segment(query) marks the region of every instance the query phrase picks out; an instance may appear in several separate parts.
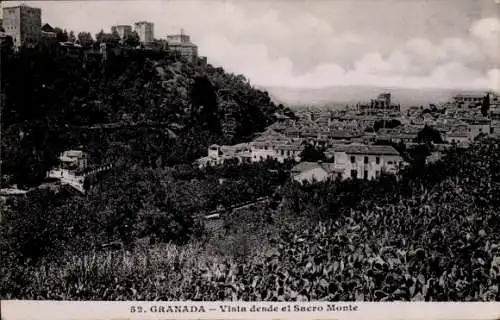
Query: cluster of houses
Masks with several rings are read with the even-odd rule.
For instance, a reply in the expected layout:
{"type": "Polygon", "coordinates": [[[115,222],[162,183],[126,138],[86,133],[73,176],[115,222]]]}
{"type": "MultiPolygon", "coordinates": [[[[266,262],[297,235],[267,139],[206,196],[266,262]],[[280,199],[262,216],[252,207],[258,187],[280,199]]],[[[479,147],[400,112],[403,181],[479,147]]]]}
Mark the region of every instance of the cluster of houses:
{"type": "MultiPolygon", "coordinates": [[[[195,164],[200,167],[219,165],[231,161],[242,163],[249,163],[272,159],[283,162],[287,160],[300,163],[292,169],[292,178],[299,182],[316,180],[357,178],[362,179],[375,179],[382,173],[395,173],[405,164],[397,150],[390,143],[404,143],[407,147],[415,146],[419,132],[426,126],[432,127],[440,133],[443,143],[434,145],[434,150],[428,158],[428,162],[437,161],[446,149],[453,145],[465,148],[479,135],[487,135],[500,136],[500,122],[491,116],[491,111],[498,107],[496,94],[488,93],[491,100],[489,117],[482,115],[479,109],[471,107],[462,113],[456,110],[464,107],[456,104],[448,107],[448,113],[441,110],[430,111],[423,108],[411,108],[402,112],[399,106],[392,104],[390,94],[384,92],[366,106],[334,111],[324,110],[306,110],[297,112],[298,120],[282,119],[268,127],[266,131],[260,134],[251,142],[228,146],[211,145],[208,149],[208,155],[197,160],[195,164]],[[300,155],[307,144],[323,148],[327,157],[326,162],[301,162],[300,155]],[[382,127],[373,130],[376,122],[383,123],[382,127]],[[384,126],[394,120],[398,125],[384,126]]],[[[478,101],[485,95],[477,95],[474,101],[478,101]]]]}
{"type": "MultiPolygon", "coordinates": [[[[368,179],[377,178],[382,173],[395,173],[403,163],[398,151],[389,145],[377,145],[358,143],[334,142],[327,137],[318,140],[323,144],[328,162],[302,162],[292,169],[293,180],[301,181],[323,180],[328,178],[337,179],[351,178],[368,179]]],[[[199,159],[195,162],[199,167],[214,166],[233,161],[240,163],[250,163],[268,160],[301,162],[300,156],[305,146],[313,140],[310,136],[305,139],[288,136],[272,128],[268,129],[251,142],[228,146],[211,145],[208,150],[208,156],[199,159]]]]}

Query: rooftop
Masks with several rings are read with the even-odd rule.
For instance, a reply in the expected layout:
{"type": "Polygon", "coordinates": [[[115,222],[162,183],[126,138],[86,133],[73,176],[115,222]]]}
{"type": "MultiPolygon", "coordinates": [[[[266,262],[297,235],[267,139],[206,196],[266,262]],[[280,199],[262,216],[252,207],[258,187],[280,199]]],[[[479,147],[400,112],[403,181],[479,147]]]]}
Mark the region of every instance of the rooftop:
{"type": "Polygon", "coordinates": [[[322,162],[301,162],[292,168],[292,173],[299,173],[304,172],[318,168],[320,168],[324,170],[329,173],[336,172],[341,172],[344,170],[337,168],[336,168],[334,163],[322,162]]]}
{"type": "Polygon", "coordinates": [[[354,144],[345,144],[343,145],[335,145],[331,148],[337,152],[344,152],[350,154],[363,154],[384,155],[392,155],[396,156],[400,154],[395,148],[389,145],[376,145],[354,144]]]}

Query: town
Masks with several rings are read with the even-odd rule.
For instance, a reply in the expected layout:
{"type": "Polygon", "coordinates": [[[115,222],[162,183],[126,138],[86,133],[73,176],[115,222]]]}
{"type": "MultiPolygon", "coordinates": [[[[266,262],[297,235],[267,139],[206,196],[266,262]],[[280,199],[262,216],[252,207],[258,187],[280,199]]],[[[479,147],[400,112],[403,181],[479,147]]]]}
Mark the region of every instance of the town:
{"type": "MultiPolygon", "coordinates": [[[[208,26],[187,19],[178,32],[166,32],[176,13],[190,14],[181,5],[168,2],[158,12],[134,11],[139,5],[127,4],[130,15],[77,23],[55,19],[51,4],[3,6],[0,20],[1,116],[0,259],[0,298],[37,300],[261,301],[278,302],[328,301],[326,307],[294,305],[286,312],[359,311],[357,306],[333,304],[338,301],[498,301],[500,298],[500,92],[482,79],[471,79],[471,89],[444,83],[453,81],[445,73],[459,63],[454,62],[434,72],[422,60],[428,58],[434,62],[447,63],[447,53],[459,51],[457,42],[448,39],[455,51],[416,50],[413,70],[402,52],[368,55],[337,68],[343,62],[344,46],[361,46],[369,37],[333,36],[324,41],[316,32],[333,33],[335,19],[316,18],[320,13],[309,13],[304,19],[316,26],[292,31],[292,25],[259,36],[248,28],[259,29],[261,20],[254,20],[237,10],[241,4],[222,4],[212,9],[208,26]],[[455,91],[442,99],[429,96],[428,103],[411,102],[384,75],[398,69],[432,74],[427,80],[444,82],[435,91],[455,91]],[[330,77],[356,93],[354,100],[328,99],[298,105],[281,101],[274,84],[301,91],[297,83],[311,80],[313,90],[328,90],[330,77]],[[325,52],[311,46],[296,48],[296,40],[318,36],[315,46],[324,45],[325,52]],[[370,95],[355,82],[380,75],[376,86],[368,80],[370,95]],[[226,30],[227,16],[234,15],[230,23],[243,23],[243,27],[226,30]],[[259,45],[259,41],[273,43],[291,36],[291,44],[259,45]],[[335,51],[331,64],[322,64],[335,51]]],[[[467,24],[467,36],[481,38],[463,43],[479,52],[479,40],[492,44],[489,32],[486,36],[467,24]]],[[[220,312],[276,311],[274,304],[259,309],[220,304],[220,312]]],[[[148,312],[205,312],[194,305],[186,308],[155,305],[148,312]]],[[[259,10],[268,23],[262,29],[281,22],[258,2],[247,11],[259,10]]],[[[403,34],[403,48],[426,42],[403,34]]],[[[306,8],[294,2],[282,6],[296,9],[299,16],[306,8]]],[[[452,34],[453,24],[443,23],[443,37],[452,34]]],[[[395,29],[383,19],[380,34],[395,29]]],[[[147,308],[132,306],[130,312],[143,313],[147,308]]],[[[466,78],[476,74],[458,66],[466,78]]],[[[82,12],[96,4],[80,3],[82,12]]],[[[322,6],[342,9],[336,1],[322,6]]],[[[471,64],[478,64],[486,55],[479,55],[471,64]]]]}

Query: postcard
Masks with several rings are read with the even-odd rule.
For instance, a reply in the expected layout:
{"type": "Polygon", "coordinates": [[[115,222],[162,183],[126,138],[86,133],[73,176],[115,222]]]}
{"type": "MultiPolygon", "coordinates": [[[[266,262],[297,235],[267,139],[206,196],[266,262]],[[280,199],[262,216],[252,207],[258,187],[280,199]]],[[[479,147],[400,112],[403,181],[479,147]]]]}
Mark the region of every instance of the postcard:
{"type": "Polygon", "coordinates": [[[289,0],[192,0],[146,1],[2,1],[0,7],[0,140],[0,306],[2,319],[351,319],[498,319],[500,315],[500,161],[500,2],[492,0],[289,0]]]}

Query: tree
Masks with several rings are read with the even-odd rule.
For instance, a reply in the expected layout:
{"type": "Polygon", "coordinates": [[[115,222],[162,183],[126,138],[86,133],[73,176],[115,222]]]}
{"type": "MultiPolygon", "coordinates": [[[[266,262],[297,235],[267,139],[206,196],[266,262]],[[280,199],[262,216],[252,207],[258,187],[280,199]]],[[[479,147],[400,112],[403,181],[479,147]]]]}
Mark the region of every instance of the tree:
{"type": "Polygon", "coordinates": [[[76,37],[74,31],[70,31],[68,38],[68,41],[72,43],[75,43],[76,41],[76,37]]]}
{"type": "Polygon", "coordinates": [[[488,92],[483,98],[483,100],[481,106],[481,111],[482,115],[486,117],[488,114],[488,113],[490,106],[490,97],[488,92]]]}
{"type": "Polygon", "coordinates": [[[316,147],[310,144],[307,144],[303,150],[300,155],[301,161],[310,161],[308,162],[325,161],[326,157],[324,153],[324,150],[320,148],[316,148],[316,147]]]}
{"type": "Polygon", "coordinates": [[[103,42],[105,34],[103,30],[101,28],[100,32],[95,35],[96,41],[96,42],[100,43],[103,42]]]}
{"type": "Polygon", "coordinates": [[[1,50],[2,54],[4,54],[11,53],[14,45],[13,40],[14,39],[10,36],[5,36],[1,41],[1,50]]]}
{"type": "Polygon", "coordinates": [[[79,32],[78,35],[77,39],[78,38],[77,42],[82,46],[86,48],[91,47],[93,43],[94,42],[90,33],[88,32],[79,32]]]}
{"type": "Polygon", "coordinates": [[[134,47],[136,47],[140,45],[140,40],[139,36],[137,32],[134,31],[130,33],[125,37],[124,42],[127,46],[134,47]]]}
{"type": "Polygon", "coordinates": [[[417,137],[417,142],[430,143],[443,143],[443,141],[441,135],[437,129],[436,131],[436,129],[426,125],[423,129],[418,132],[417,137]]]}
{"type": "Polygon", "coordinates": [[[67,42],[68,40],[68,35],[66,30],[63,31],[61,28],[55,27],[54,29],[56,34],[56,38],[58,42],[67,42]]]}
{"type": "Polygon", "coordinates": [[[109,43],[117,44],[120,43],[121,39],[117,31],[116,30],[112,30],[114,31],[110,34],[108,34],[107,41],[109,43]]]}

